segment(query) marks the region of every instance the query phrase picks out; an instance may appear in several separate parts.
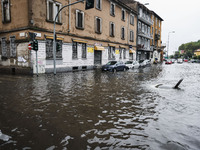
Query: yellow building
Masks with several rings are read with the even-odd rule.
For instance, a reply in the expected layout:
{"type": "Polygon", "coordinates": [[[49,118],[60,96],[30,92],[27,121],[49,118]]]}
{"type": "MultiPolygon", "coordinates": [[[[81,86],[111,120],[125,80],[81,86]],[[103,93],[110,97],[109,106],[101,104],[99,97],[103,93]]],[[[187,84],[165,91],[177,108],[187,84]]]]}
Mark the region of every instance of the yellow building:
{"type": "Polygon", "coordinates": [[[155,60],[162,61],[163,57],[163,51],[164,47],[162,45],[161,35],[162,27],[162,23],[163,19],[153,11],[152,12],[151,18],[153,21],[153,25],[151,27],[151,34],[153,35],[153,39],[151,41],[151,46],[153,50],[153,57],[152,55],[153,61],[155,60]]]}
{"type": "Polygon", "coordinates": [[[194,51],[194,55],[199,56],[200,54],[200,49],[198,49],[194,51]]]}

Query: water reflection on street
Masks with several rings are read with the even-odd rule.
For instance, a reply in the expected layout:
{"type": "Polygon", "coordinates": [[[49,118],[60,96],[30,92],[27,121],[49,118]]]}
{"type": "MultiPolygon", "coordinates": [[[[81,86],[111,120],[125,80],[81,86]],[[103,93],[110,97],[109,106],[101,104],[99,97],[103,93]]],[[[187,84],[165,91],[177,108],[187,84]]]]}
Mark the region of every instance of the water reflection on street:
{"type": "Polygon", "coordinates": [[[39,77],[23,76],[12,76],[0,75],[0,149],[6,150],[11,149],[45,149],[49,150],[64,149],[76,150],[83,149],[114,149],[118,150],[129,149],[148,149],[152,150],[163,149],[172,149],[181,150],[187,149],[196,150],[200,149],[200,109],[200,88],[199,84],[200,80],[200,64],[184,63],[182,64],[164,65],[154,65],[145,68],[114,73],[97,70],[74,72],[52,75],[39,75],[39,77]],[[171,88],[182,78],[185,78],[178,89],[171,88]],[[162,84],[170,88],[156,88],[156,84],[162,84]]]}

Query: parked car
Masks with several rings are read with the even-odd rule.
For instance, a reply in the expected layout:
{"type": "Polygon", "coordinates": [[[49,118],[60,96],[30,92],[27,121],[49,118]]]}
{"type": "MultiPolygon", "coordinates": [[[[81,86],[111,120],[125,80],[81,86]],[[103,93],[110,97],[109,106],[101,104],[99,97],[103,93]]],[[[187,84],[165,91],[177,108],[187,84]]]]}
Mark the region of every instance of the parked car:
{"type": "Polygon", "coordinates": [[[139,61],[140,67],[143,67],[148,66],[152,63],[150,63],[150,60],[149,60],[145,59],[147,60],[141,60],[139,61]]]}
{"type": "Polygon", "coordinates": [[[200,60],[196,60],[196,63],[200,63],[200,60]]]}
{"type": "Polygon", "coordinates": [[[122,61],[109,61],[108,63],[102,66],[102,71],[114,71],[112,72],[121,71],[125,71],[129,69],[122,61]]]}
{"type": "Polygon", "coordinates": [[[191,63],[195,63],[196,61],[196,59],[191,59],[190,61],[191,63]]]}
{"type": "Polygon", "coordinates": [[[188,59],[184,59],[184,62],[188,62],[188,59]]]}
{"type": "Polygon", "coordinates": [[[168,59],[169,60],[166,60],[165,64],[172,64],[172,60],[168,59]]]}
{"type": "Polygon", "coordinates": [[[172,63],[175,63],[176,60],[175,59],[171,59],[172,63]]]}
{"type": "Polygon", "coordinates": [[[178,63],[183,63],[183,60],[182,59],[178,59],[177,62],[178,63]]]}
{"type": "Polygon", "coordinates": [[[138,68],[139,68],[140,65],[139,64],[137,61],[126,61],[125,64],[129,69],[138,68]]]}

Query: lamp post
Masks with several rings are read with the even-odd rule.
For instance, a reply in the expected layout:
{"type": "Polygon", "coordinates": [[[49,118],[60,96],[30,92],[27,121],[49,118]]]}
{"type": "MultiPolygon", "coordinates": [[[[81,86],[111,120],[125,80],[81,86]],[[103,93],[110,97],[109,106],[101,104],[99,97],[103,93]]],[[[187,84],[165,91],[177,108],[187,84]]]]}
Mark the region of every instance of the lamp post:
{"type": "Polygon", "coordinates": [[[167,58],[168,58],[169,46],[169,39],[170,33],[175,33],[175,31],[172,31],[168,33],[168,40],[167,53],[167,58]]]}
{"type": "Polygon", "coordinates": [[[54,75],[56,75],[56,36],[55,27],[57,18],[59,14],[64,8],[78,3],[83,2],[85,1],[83,0],[79,0],[79,1],[66,5],[61,8],[57,13],[54,20],[54,28],[53,35],[54,33],[53,40],[53,61],[54,63],[53,62],[54,66],[54,75]]]}

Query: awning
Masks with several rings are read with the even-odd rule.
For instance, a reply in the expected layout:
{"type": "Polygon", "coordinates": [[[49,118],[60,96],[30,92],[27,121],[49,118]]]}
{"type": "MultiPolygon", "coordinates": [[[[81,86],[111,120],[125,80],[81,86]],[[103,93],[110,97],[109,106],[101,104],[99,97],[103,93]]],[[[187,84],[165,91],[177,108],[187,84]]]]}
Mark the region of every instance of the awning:
{"type": "Polygon", "coordinates": [[[95,46],[94,49],[97,50],[105,50],[104,47],[100,46],[95,46]]]}
{"type": "Polygon", "coordinates": [[[72,39],[73,42],[83,43],[87,43],[89,42],[84,40],[78,39],[72,39]]]}
{"type": "Polygon", "coordinates": [[[109,43],[108,46],[115,47],[117,46],[114,44],[109,43]]]}
{"type": "Polygon", "coordinates": [[[121,45],[118,47],[126,49],[128,47],[124,46],[121,46],[121,45]]]}
{"type": "MultiPolygon", "coordinates": [[[[45,35],[46,39],[54,39],[52,35],[45,35]]],[[[57,36],[56,40],[64,40],[64,37],[61,37],[57,36]]]]}

